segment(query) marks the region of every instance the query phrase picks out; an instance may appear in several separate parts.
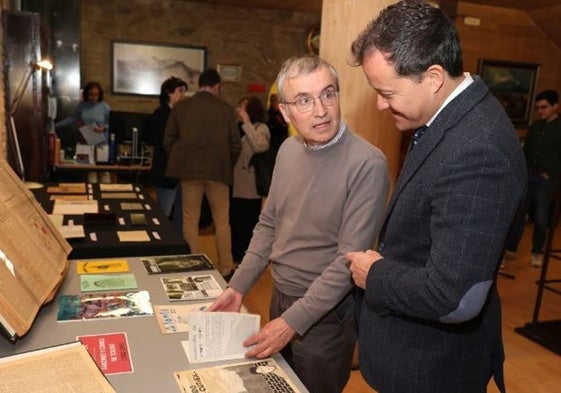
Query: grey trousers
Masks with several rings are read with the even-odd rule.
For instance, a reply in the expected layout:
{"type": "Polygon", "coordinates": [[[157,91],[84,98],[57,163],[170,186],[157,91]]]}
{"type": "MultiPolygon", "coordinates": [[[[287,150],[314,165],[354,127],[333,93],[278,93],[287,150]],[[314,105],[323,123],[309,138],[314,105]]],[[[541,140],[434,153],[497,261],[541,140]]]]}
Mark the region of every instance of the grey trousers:
{"type": "MultiPolygon", "coordinates": [[[[357,337],[355,314],[355,305],[352,296],[348,295],[337,307],[327,314],[307,331],[303,336],[298,335],[280,352],[311,393],[341,393],[345,386],[350,376],[354,347],[357,337]]],[[[270,311],[271,320],[278,317],[299,298],[285,295],[273,287],[270,311]]]]}

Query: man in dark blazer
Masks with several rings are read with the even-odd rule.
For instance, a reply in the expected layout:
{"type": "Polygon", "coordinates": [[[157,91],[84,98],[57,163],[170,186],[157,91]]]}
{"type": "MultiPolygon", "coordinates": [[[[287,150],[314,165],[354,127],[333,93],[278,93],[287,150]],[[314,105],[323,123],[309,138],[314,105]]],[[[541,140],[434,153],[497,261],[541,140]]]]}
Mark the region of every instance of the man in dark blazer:
{"type": "Polygon", "coordinates": [[[399,130],[417,129],[424,126],[414,137],[414,147],[408,154],[387,209],[387,215],[379,236],[377,251],[347,253],[355,284],[363,290],[359,335],[359,359],[361,371],[367,382],[381,393],[485,393],[491,376],[504,393],[502,370],[504,355],[502,342],[500,302],[496,288],[496,273],[508,231],[522,199],[526,182],[525,162],[515,130],[498,102],[481,79],[463,72],[462,57],[456,28],[442,11],[423,2],[413,0],[400,2],[386,8],[356,39],[352,47],[355,64],[361,65],[369,83],[377,93],[377,110],[389,109],[399,130]]]}

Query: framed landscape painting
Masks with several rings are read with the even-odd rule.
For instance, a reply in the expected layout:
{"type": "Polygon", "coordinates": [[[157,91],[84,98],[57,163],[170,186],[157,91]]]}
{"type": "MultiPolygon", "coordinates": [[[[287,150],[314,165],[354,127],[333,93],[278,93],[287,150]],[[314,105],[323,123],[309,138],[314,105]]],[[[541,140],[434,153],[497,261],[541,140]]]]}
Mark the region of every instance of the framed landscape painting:
{"type": "Polygon", "coordinates": [[[511,120],[516,125],[527,125],[530,119],[539,69],[539,64],[524,63],[494,60],[480,60],[479,65],[479,74],[488,86],[493,94],[497,97],[511,120]]]}
{"type": "Polygon", "coordinates": [[[180,78],[188,84],[187,94],[191,95],[198,90],[198,75],[204,70],[206,63],[206,48],[202,47],[130,42],[122,42],[114,41],[112,45],[112,92],[116,94],[128,94],[158,96],[162,82],[172,76],[180,78]]]}

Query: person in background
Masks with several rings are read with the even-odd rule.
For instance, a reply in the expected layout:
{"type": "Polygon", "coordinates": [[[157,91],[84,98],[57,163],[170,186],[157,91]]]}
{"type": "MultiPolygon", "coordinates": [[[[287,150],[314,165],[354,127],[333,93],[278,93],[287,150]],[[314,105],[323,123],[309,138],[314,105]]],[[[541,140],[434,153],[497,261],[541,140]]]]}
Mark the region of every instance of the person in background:
{"type": "Polygon", "coordinates": [[[276,158],[276,153],[280,147],[280,146],[288,136],[288,123],[285,121],[279,108],[279,100],[277,94],[271,94],[269,100],[268,119],[267,123],[271,136],[271,148],[275,150],[275,156],[276,158]]]}
{"type": "Polygon", "coordinates": [[[270,321],[258,333],[244,342],[249,348],[246,357],[264,358],[280,351],[311,393],[340,393],[348,382],[356,338],[355,305],[351,292],[353,288],[345,256],[347,251],[370,248],[377,235],[384,212],[389,184],[386,160],[382,152],[352,132],[342,120],[339,102],[339,81],[335,67],[313,54],[289,58],[281,68],[278,78],[280,108],[286,121],[292,123],[299,135],[286,139],[279,150],[269,195],[254,231],[248,250],[226,289],[210,307],[209,311],[239,311],[244,297],[270,264],[272,270],[273,290],[270,308],[270,321]]]}
{"type": "Polygon", "coordinates": [[[407,0],[388,6],[359,34],[351,46],[355,65],[361,65],[368,84],[377,92],[376,109],[390,111],[398,131],[417,130],[387,208],[387,214],[379,236],[377,251],[359,248],[347,255],[355,284],[362,289],[359,330],[359,361],[361,372],[368,384],[381,393],[433,393],[437,392],[484,393],[492,375],[501,392],[505,391],[502,369],[504,358],[502,339],[500,301],[496,286],[496,275],[509,229],[523,198],[526,181],[525,163],[517,134],[503,108],[480,77],[463,72],[462,55],[456,26],[441,10],[423,1],[407,0]]]}
{"type": "Polygon", "coordinates": [[[104,101],[104,90],[98,82],[91,81],[85,85],[82,92],[82,101],[80,101],[72,115],[60,121],[55,123],[55,128],[58,129],[71,126],[78,128],[87,125],[92,125],[94,132],[103,133],[107,143],[109,139],[109,133],[108,128],[110,107],[104,101]]]}
{"type": "Polygon", "coordinates": [[[203,194],[207,197],[215,227],[216,245],[218,258],[217,268],[226,280],[230,277],[234,269],[231,247],[231,234],[229,222],[229,213],[230,187],[233,180],[233,168],[240,154],[241,145],[236,116],[233,107],[219,97],[221,77],[215,69],[207,69],[199,74],[199,89],[196,94],[175,104],[168,118],[164,135],[164,146],[168,154],[168,163],[165,176],[180,179],[183,219],[183,234],[193,253],[202,253],[199,243],[199,221],[203,194]]]}
{"type": "Polygon", "coordinates": [[[152,159],[152,163],[149,180],[152,185],[156,186],[157,200],[159,206],[167,217],[182,231],[182,225],[181,198],[177,179],[173,179],[165,176],[165,172],[167,164],[167,154],[164,147],[163,142],[165,127],[167,121],[170,113],[175,103],[184,98],[187,88],[187,84],[182,79],[172,76],[162,83],[159,99],[160,105],[147,120],[144,130],[143,135],[145,142],[153,147],[152,159]]]}
{"type": "Polygon", "coordinates": [[[503,267],[508,259],[514,258],[525,228],[526,217],[531,211],[534,225],[531,252],[531,267],[542,267],[544,246],[550,218],[550,207],[558,188],[561,175],[561,119],[558,114],[559,96],[557,91],[551,90],[546,90],[539,93],[535,99],[535,106],[540,119],[532,123],[525,139],[523,149],[528,167],[528,184],[526,201],[518,220],[507,243],[503,267]]]}
{"type": "Polygon", "coordinates": [[[242,260],[251,238],[253,230],[258,221],[263,199],[257,192],[256,188],[254,167],[250,165],[250,161],[254,154],[263,152],[268,150],[270,137],[269,129],[265,122],[265,109],[258,97],[250,97],[244,97],[240,100],[236,111],[238,115],[242,149],[234,169],[232,195],[230,207],[230,220],[232,239],[232,252],[234,263],[239,264],[242,260]]]}

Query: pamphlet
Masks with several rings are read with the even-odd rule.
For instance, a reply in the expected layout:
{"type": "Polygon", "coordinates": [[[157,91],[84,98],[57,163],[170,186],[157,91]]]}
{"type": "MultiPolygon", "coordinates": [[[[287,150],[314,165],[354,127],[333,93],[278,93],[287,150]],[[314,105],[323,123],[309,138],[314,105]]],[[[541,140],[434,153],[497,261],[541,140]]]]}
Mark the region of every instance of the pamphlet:
{"type": "Polygon", "coordinates": [[[63,321],[88,320],[92,319],[111,318],[130,317],[152,315],[153,311],[148,291],[139,291],[135,292],[121,292],[75,295],[63,295],[58,298],[58,312],[57,321],[63,321]]]}
{"type": "Polygon", "coordinates": [[[85,346],[99,368],[105,375],[114,374],[132,373],[133,369],[126,332],[120,332],[118,333],[111,333],[95,335],[88,335],[78,336],[77,339],[85,346]]]}
{"type": "Polygon", "coordinates": [[[212,303],[210,302],[204,302],[206,303],[188,304],[162,305],[153,305],[155,315],[159,326],[163,334],[176,333],[187,333],[189,330],[189,315],[194,312],[206,311],[212,303]]]}
{"type": "Polygon", "coordinates": [[[95,146],[96,145],[101,144],[106,142],[105,139],[104,133],[99,133],[94,130],[94,124],[90,124],[79,127],[79,130],[87,144],[95,146]]]}
{"type": "Polygon", "coordinates": [[[195,271],[208,270],[213,270],[214,266],[205,254],[188,254],[186,255],[178,255],[158,257],[142,258],[142,261],[146,270],[150,274],[174,273],[195,271]]]}
{"type": "Polygon", "coordinates": [[[132,192],[102,192],[101,195],[101,199],[138,199],[138,197],[136,193],[132,192]]]}
{"type": "Polygon", "coordinates": [[[147,225],[146,215],[143,213],[131,213],[130,216],[131,221],[131,225],[133,225],[138,226],[147,225]]]}
{"type": "Polygon", "coordinates": [[[63,200],[57,199],[54,203],[52,214],[75,215],[81,215],[85,213],[98,213],[98,202],[95,200],[63,200]]]}
{"type": "Polygon", "coordinates": [[[143,206],[141,203],[131,202],[121,202],[120,205],[121,210],[144,210],[143,206]]]}
{"type": "Polygon", "coordinates": [[[134,274],[113,274],[109,275],[103,274],[84,274],[80,276],[80,291],[85,292],[99,291],[116,290],[135,289],[138,287],[134,274]]]}
{"type": "Polygon", "coordinates": [[[254,314],[247,314],[235,312],[194,312],[189,315],[188,321],[189,327],[189,337],[188,341],[181,341],[190,363],[197,363],[228,360],[235,359],[243,359],[245,354],[250,348],[242,346],[244,341],[259,332],[260,324],[260,315],[254,314]]]}
{"type": "Polygon", "coordinates": [[[96,261],[78,261],[76,265],[78,274],[90,274],[109,273],[113,273],[128,272],[129,270],[128,262],[125,260],[98,260],[96,261]]]}
{"type": "Polygon", "coordinates": [[[133,185],[129,183],[128,184],[116,183],[100,183],[99,186],[100,191],[115,191],[120,192],[129,191],[133,191],[133,185]]]}
{"type": "Polygon", "coordinates": [[[143,230],[137,230],[135,231],[117,231],[117,235],[119,239],[120,242],[149,242],[150,238],[147,231],[143,230]]]}
{"type": "Polygon", "coordinates": [[[272,357],[260,360],[203,368],[187,370],[173,373],[181,392],[200,393],[206,392],[219,393],[300,393],[300,392],[279,365],[272,357]]]}
{"type": "Polygon", "coordinates": [[[175,277],[169,277],[161,278],[167,297],[171,301],[207,299],[215,298],[221,294],[222,290],[215,278],[211,274],[201,275],[175,277]]]}

